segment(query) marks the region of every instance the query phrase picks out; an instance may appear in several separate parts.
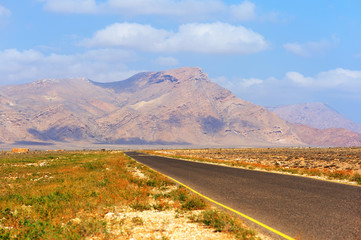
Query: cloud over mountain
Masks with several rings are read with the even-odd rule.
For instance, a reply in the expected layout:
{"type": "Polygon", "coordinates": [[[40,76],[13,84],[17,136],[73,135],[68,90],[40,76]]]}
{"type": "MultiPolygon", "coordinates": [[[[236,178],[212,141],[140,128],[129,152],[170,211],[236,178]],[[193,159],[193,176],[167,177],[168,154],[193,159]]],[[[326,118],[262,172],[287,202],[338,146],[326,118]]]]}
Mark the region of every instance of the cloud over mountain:
{"type": "Polygon", "coordinates": [[[222,86],[231,89],[238,96],[261,105],[268,106],[289,104],[305,102],[326,102],[333,105],[341,112],[346,107],[342,107],[337,103],[348,101],[355,104],[351,106],[357,107],[361,100],[361,71],[341,68],[332,69],[312,75],[307,75],[300,72],[286,72],[283,77],[277,78],[273,77],[263,78],[244,78],[240,77],[232,79],[224,77],[213,78],[218,83],[222,86]]]}
{"type": "Polygon", "coordinates": [[[76,77],[87,76],[92,79],[96,79],[99,81],[115,81],[126,78],[134,74],[139,71],[130,71],[124,63],[131,61],[135,58],[134,54],[130,51],[118,49],[99,49],[89,50],[83,53],[71,54],[52,54],[48,55],[36,50],[32,49],[20,51],[16,49],[7,49],[0,52],[0,74],[2,77],[0,84],[3,84],[3,81],[15,83],[26,80],[31,81],[38,78],[53,78],[76,77]]]}
{"type": "Polygon", "coordinates": [[[83,40],[81,44],[90,47],[100,46],[109,47],[121,47],[132,48],[137,50],[153,52],[189,52],[215,54],[248,54],[258,52],[268,48],[268,44],[262,35],[240,25],[236,26],[226,23],[218,22],[213,23],[200,23],[184,24],[179,27],[177,32],[168,31],[163,29],[158,29],[151,26],[134,23],[116,23],[96,32],[92,38],[83,40]]]}
{"type": "Polygon", "coordinates": [[[179,64],[178,60],[176,58],[170,57],[160,57],[162,56],[158,57],[155,61],[156,64],[163,66],[175,66],[179,64]]]}

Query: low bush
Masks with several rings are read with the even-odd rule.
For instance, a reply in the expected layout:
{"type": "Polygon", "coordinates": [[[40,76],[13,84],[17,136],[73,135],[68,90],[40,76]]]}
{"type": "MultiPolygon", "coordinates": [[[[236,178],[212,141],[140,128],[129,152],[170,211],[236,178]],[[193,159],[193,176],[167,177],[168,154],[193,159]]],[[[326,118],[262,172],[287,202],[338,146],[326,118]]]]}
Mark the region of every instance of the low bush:
{"type": "Polygon", "coordinates": [[[192,215],[189,219],[196,222],[200,222],[215,229],[216,231],[221,232],[228,232],[233,234],[238,239],[256,239],[254,231],[245,228],[241,220],[229,214],[213,209],[207,210],[198,215],[192,215]]]}

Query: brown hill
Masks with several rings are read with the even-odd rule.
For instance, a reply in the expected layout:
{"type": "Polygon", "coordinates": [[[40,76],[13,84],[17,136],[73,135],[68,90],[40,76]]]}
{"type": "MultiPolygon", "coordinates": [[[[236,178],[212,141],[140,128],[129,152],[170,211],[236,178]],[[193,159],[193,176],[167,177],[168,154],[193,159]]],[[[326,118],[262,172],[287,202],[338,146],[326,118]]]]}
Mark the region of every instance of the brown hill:
{"type": "MultiPolygon", "coordinates": [[[[318,142],[316,137],[308,137],[318,130],[290,124],[266,109],[238,98],[229,91],[210,81],[205,73],[200,68],[182,68],[168,71],[140,73],[126,80],[112,83],[98,83],[83,79],[41,80],[28,84],[4,87],[0,91],[0,142],[17,142],[21,141],[34,142],[40,141],[47,142],[113,143],[118,144],[188,144],[208,146],[255,146],[304,145],[310,144],[317,145],[323,145],[328,142],[323,140],[318,142]]],[[[327,139],[345,134],[344,130],[336,129],[330,129],[322,135],[327,139]]],[[[348,142],[352,145],[361,145],[361,137],[357,134],[352,135],[347,133],[348,142]]],[[[332,141],[330,145],[346,145],[344,141],[332,141]]]]}
{"type": "Polygon", "coordinates": [[[353,132],[347,129],[343,128],[333,128],[321,129],[313,128],[309,126],[300,124],[294,124],[293,130],[302,141],[312,146],[361,146],[361,136],[359,133],[353,132]]]}
{"type": "Polygon", "coordinates": [[[301,104],[287,105],[275,107],[269,107],[268,109],[275,113],[280,117],[285,120],[293,123],[301,124],[305,124],[315,128],[323,129],[330,128],[343,128],[348,129],[355,132],[361,133],[361,125],[348,119],[336,111],[326,104],[322,103],[305,103],[301,104]]]}

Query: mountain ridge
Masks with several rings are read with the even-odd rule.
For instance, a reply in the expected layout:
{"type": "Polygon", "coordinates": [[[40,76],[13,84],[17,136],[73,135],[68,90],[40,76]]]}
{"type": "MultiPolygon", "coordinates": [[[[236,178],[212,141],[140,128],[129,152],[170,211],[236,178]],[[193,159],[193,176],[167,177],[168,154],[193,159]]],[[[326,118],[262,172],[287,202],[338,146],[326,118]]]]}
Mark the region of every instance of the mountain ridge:
{"type": "Polygon", "coordinates": [[[149,72],[139,73],[125,80],[111,83],[98,83],[85,78],[63,79],[49,79],[39,80],[32,83],[15,86],[8,86],[0,90],[0,142],[34,141],[99,143],[116,144],[182,144],[211,146],[290,146],[321,145],[330,143],[334,145],[342,145],[344,139],[334,142],[325,141],[333,135],[344,135],[352,138],[350,143],[361,145],[361,135],[354,134],[336,129],[324,131],[292,124],[280,118],[274,113],[261,106],[256,105],[236,97],[232,92],[210,81],[206,73],[200,68],[189,67],[157,72],[149,72]],[[313,140],[315,135],[324,135],[319,142],[313,140]]]}
{"type": "Polygon", "coordinates": [[[276,114],[283,119],[292,123],[301,124],[305,124],[315,128],[321,129],[334,128],[343,128],[348,129],[355,132],[361,133],[361,125],[345,117],[339,113],[330,106],[324,103],[318,102],[320,103],[304,103],[300,104],[284,105],[273,107],[268,107],[268,109],[276,114]]]}

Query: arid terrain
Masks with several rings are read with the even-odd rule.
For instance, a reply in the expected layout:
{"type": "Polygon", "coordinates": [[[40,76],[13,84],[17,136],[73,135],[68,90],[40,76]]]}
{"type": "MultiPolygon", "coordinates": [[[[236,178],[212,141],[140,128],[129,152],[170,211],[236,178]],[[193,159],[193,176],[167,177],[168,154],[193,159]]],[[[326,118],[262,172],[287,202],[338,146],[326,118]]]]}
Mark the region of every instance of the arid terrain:
{"type": "Polygon", "coordinates": [[[245,167],[252,169],[258,168],[259,169],[273,170],[292,173],[297,173],[318,176],[322,176],[342,180],[348,180],[355,181],[361,184],[361,148],[255,148],[233,149],[225,149],[219,148],[217,149],[165,150],[153,151],[147,151],[151,153],[171,156],[193,160],[202,161],[245,167]]]}

